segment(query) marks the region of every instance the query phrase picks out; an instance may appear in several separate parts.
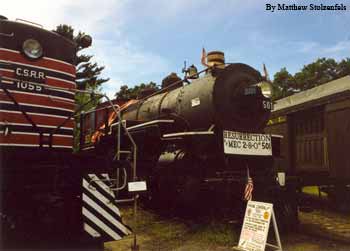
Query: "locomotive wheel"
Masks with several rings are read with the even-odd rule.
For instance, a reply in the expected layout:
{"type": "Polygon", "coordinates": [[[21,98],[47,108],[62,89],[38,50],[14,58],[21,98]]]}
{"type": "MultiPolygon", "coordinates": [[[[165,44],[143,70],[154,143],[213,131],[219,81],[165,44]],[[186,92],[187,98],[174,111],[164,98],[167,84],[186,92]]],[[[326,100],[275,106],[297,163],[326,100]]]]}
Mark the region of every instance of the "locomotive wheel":
{"type": "Polygon", "coordinates": [[[292,191],[288,191],[286,192],[279,193],[279,194],[277,198],[274,203],[274,209],[276,216],[277,223],[278,227],[281,232],[294,232],[298,230],[299,223],[298,216],[298,206],[296,193],[292,191]]]}
{"type": "Polygon", "coordinates": [[[153,177],[149,179],[150,189],[150,194],[148,202],[145,204],[155,209],[165,209],[168,211],[174,211],[174,210],[178,213],[183,210],[185,212],[189,210],[193,209],[198,206],[196,202],[199,197],[199,191],[200,183],[199,179],[190,175],[186,176],[182,175],[181,176],[177,173],[179,170],[168,170],[156,173],[153,177]]]}
{"type": "Polygon", "coordinates": [[[350,188],[349,188],[344,184],[337,184],[332,190],[331,188],[329,192],[328,190],[328,198],[337,209],[338,210],[342,212],[349,212],[350,210],[350,188]]]}
{"type": "Polygon", "coordinates": [[[299,223],[298,214],[298,195],[296,191],[293,187],[287,188],[272,187],[266,191],[257,198],[258,201],[262,201],[274,204],[273,205],[273,208],[276,218],[278,228],[280,232],[288,233],[289,232],[294,232],[298,230],[299,223]]]}

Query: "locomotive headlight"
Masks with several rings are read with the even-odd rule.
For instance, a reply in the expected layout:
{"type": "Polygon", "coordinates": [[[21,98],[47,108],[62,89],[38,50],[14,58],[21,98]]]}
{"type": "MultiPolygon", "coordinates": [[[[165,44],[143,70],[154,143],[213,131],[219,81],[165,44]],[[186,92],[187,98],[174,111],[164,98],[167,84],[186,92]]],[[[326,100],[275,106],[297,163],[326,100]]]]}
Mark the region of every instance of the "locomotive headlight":
{"type": "Polygon", "coordinates": [[[40,58],[43,54],[43,50],[42,47],[38,41],[34,39],[28,39],[24,41],[22,48],[25,55],[31,59],[36,59],[40,58]]]}
{"type": "Polygon", "coordinates": [[[268,98],[271,98],[273,93],[273,89],[271,83],[267,82],[268,81],[264,81],[257,84],[257,86],[259,86],[263,95],[268,98]]]}

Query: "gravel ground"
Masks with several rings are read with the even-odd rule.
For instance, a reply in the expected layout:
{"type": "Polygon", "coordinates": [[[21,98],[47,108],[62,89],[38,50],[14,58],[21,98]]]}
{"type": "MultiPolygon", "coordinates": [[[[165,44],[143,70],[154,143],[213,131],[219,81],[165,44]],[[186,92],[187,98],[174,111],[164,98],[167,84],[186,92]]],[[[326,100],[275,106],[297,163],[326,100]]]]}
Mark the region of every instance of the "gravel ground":
{"type": "MultiPolygon", "coordinates": [[[[210,220],[206,219],[202,222],[187,220],[176,218],[162,217],[155,213],[140,209],[139,214],[138,233],[137,237],[140,250],[165,251],[171,250],[178,251],[232,251],[232,247],[238,243],[240,231],[240,226],[226,222],[220,222],[216,220],[210,220]]],[[[297,233],[287,234],[280,234],[281,238],[283,250],[294,251],[350,251],[350,239],[345,236],[350,230],[350,217],[327,211],[318,210],[311,213],[300,213],[301,224],[297,233]],[[342,229],[342,231],[334,231],[337,229],[342,229]],[[332,221],[334,226],[329,225],[332,221]],[[346,233],[342,237],[341,233],[346,233]]],[[[112,251],[118,251],[131,250],[131,246],[133,241],[132,235],[120,241],[105,243],[105,250],[112,251]]],[[[132,211],[129,207],[124,209],[124,221],[132,226],[132,211]]],[[[274,239],[270,237],[269,243],[273,243],[274,239]]]]}
{"type": "Polygon", "coordinates": [[[286,236],[282,236],[282,242],[283,250],[292,251],[350,251],[350,242],[348,243],[343,242],[334,240],[330,240],[322,237],[313,236],[313,234],[307,233],[302,233],[302,229],[299,233],[293,234],[286,236]]]}

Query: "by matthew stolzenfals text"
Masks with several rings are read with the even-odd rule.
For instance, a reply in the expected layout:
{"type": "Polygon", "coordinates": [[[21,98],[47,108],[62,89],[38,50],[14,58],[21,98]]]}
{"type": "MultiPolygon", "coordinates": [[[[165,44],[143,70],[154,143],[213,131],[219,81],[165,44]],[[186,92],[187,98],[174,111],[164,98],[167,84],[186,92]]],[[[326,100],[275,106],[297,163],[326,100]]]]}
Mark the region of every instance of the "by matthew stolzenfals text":
{"type": "Polygon", "coordinates": [[[342,3],[330,5],[320,4],[298,5],[300,4],[270,4],[268,3],[265,5],[266,11],[276,12],[274,11],[344,11],[348,10],[346,5],[342,3]]]}

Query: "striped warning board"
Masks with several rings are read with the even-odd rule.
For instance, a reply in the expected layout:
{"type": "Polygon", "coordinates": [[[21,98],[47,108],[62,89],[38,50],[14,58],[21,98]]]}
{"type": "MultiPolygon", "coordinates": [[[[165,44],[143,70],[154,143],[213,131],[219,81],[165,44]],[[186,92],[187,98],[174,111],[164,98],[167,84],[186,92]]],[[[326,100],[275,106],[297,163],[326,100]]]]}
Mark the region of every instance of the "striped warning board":
{"type": "Polygon", "coordinates": [[[129,227],[122,223],[120,212],[115,201],[115,196],[113,192],[110,188],[109,175],[105,174],[98,175],[94,174],[88,174],[83,177],[83,190],[82,201],[83,199],[82,213],[84,221],[84,230],[91,236],[96,238],[100,237],[107,241],[118,240],[132,232],[129,227]]]}

